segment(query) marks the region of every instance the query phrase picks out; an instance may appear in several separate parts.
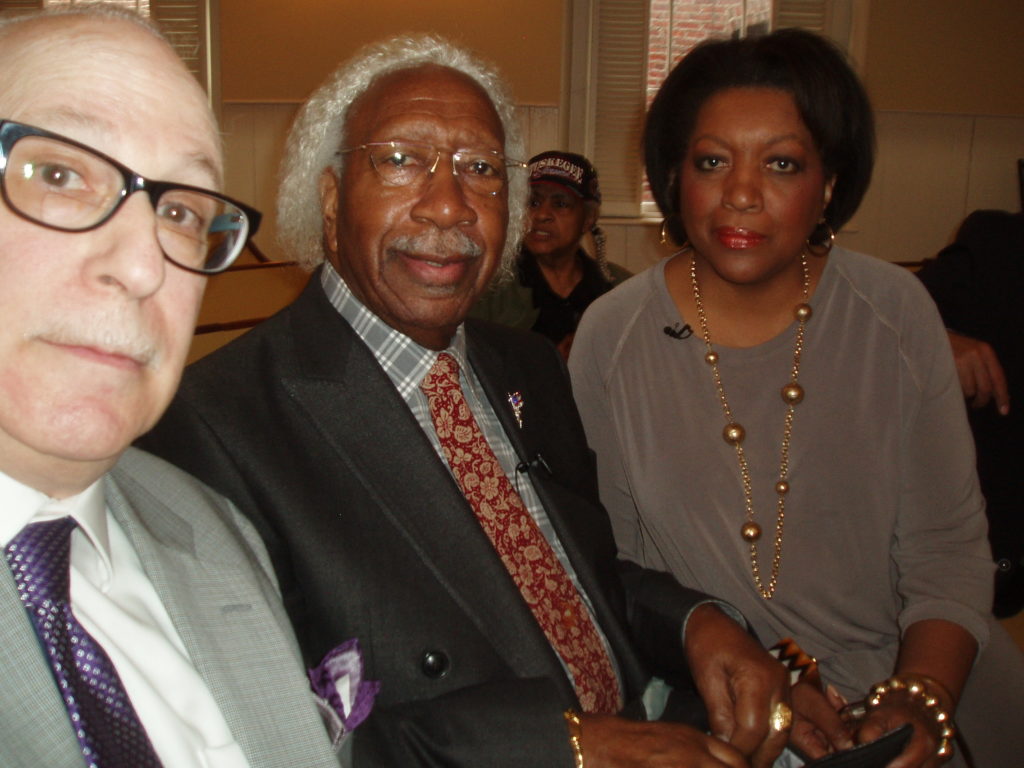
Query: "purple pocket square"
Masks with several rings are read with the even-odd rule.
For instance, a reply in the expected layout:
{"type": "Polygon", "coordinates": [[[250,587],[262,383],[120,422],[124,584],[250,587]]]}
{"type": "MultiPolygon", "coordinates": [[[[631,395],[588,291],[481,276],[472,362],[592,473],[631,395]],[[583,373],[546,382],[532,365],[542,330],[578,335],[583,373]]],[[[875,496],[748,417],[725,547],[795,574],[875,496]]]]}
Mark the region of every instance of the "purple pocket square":
{"type": "Polygon", "coordinates": [[[363,662],[357,639],[351,639],[338,646],[328,653],[319,664],[308,672],[313,691],[318,696],[328,702],[343,724],[346,733],[351,733],[371,712],[376,695],[380,687],[380,682],[363,680],[363,662]]]}

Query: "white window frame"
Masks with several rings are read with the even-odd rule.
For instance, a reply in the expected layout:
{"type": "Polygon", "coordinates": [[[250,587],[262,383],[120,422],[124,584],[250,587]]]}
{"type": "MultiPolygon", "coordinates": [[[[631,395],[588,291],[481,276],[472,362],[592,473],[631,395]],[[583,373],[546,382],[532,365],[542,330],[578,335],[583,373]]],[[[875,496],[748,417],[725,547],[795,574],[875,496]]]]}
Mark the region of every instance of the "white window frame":
{"type": "MultiPolygon", "coordinates": [[[[219,0],[107,0],[141,12],[156,21],[167,38],[210,97],[211,104],[217,112],[220,104],[219,47],[219,0]]],[[[15,8],[29,10],[50,6],[71,6],[89,0],[5,0],[4,10],[15,8]]]]}

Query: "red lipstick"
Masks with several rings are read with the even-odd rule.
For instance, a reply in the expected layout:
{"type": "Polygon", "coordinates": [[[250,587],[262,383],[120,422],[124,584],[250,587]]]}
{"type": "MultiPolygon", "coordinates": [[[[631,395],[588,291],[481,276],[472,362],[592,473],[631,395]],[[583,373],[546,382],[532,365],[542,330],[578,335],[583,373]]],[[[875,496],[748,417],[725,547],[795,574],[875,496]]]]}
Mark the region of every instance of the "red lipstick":
{"type": "Polygon", "coordinates": [[[720,242],[726,247],[732,249],[746,249],[755,247],[765,240],[765,236],[756,232],[742,228],[726,227],[721,227],[715,230],[715,235],[720,242]]]}

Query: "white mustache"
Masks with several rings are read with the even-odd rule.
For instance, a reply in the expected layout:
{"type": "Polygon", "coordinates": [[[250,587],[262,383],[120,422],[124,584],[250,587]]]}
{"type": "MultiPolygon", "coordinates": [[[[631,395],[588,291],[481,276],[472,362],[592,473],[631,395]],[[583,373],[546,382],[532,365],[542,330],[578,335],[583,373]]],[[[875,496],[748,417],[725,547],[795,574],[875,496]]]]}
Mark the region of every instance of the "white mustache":
{"type": "Polygon", "coordinates": [[[159,348],[146,331],[138,326],[138,321],[114,316],[124,313],[112,312],[103,317],[91,316],[79,322],[64,318],[47,321],[44,328],[30,332],[27,336],[39,338],[54,344],[92,348],[106,354],[126,357],[145,367],[153,367],[160,361],[159,348]]]}
{"type": "Polygon", "coordinates": [[[390,244],[388,248],[389,252],[399,251],[409,253],[442,257],[479,257],[483,255],[483,248],[466,234],[456,229],[446,229],[444,230],[435,230],[419,235],[405,235],[397,236],[390,244]]]}

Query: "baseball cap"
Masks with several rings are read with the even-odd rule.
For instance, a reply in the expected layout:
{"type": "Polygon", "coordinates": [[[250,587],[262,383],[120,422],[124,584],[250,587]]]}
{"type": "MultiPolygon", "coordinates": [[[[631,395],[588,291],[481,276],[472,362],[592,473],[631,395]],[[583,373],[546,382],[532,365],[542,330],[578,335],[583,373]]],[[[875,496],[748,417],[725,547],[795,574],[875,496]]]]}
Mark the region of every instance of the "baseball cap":
{"type": "Polygon", "coordinates": [[[590,200],[600,203],[601,199],[597,171],[586,157],[580,154],[558,151],[546,151],[535,156],[529,160],[529,183],[549,182],[565,187],[584,200],[590,200]]]}

